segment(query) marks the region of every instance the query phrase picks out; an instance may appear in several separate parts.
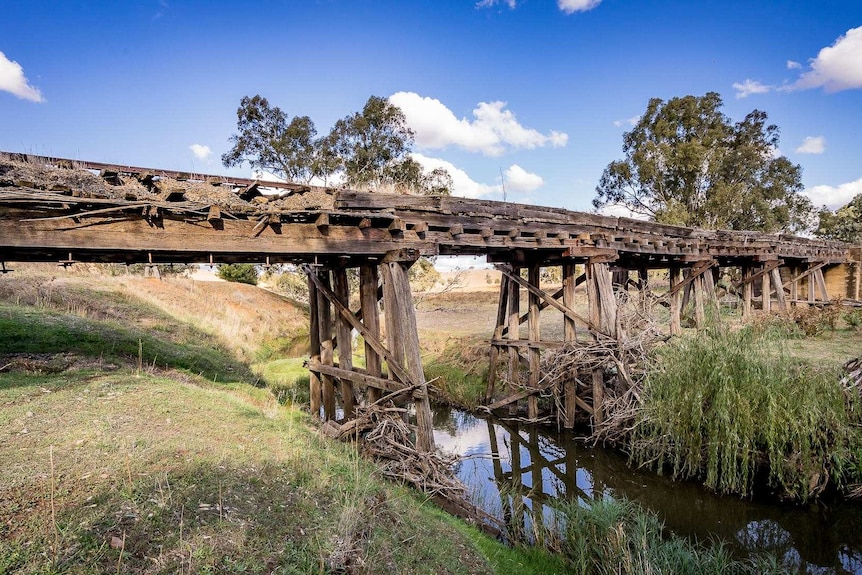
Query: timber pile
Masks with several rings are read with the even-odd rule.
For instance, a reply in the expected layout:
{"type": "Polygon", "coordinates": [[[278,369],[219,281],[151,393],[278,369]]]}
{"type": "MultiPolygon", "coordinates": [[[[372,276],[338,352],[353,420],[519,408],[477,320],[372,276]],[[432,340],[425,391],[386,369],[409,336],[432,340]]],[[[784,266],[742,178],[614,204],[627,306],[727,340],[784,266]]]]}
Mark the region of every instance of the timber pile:
{"type": "Polygon", "coordinates": [[[428,494],[440,494],[453,498],[465,498],[467,487],[453,476],[452,468],[458,460],[457,456],[439,451],[422,452],[416,449],[414,440],[415,430],[401,418],[408,410],[391,405],[387,406],[376,405],[355,407],[355,418],[340,424],[332,420],[327,421],[322,428],[324,435],[344,441],[354,440],[359,443],[361,452],[377,461],[384,476],[399,482],[405,482],[428,494]]]}
{"type": "Polygon", "coordinates": [[[428,452],[419,451],[414,444],[415,429],[402,419],[407,409],[395,407],[391,402],[387,406],[380,403],[355,407],[355,418],[340,424],[332,420],[325,421],[320,430],[323,434],[334,439],[357,442],[363,455],[374,460],[382,474],[393,481],[407,484],[430,496],[445,511],[462,518],[495,537],[501,537],[503,526],[500,521],[468,501],[466,486],[455,477],[453,470],[460,457],[436,449],[428,452]]]}
{"type": "Polygon", "coordinates": [[[845,374],[841,380],[841,384],[848,393],[854,393],[862,399],[862,355],[858,358],[846,362],[843,368],[845,374]]]}

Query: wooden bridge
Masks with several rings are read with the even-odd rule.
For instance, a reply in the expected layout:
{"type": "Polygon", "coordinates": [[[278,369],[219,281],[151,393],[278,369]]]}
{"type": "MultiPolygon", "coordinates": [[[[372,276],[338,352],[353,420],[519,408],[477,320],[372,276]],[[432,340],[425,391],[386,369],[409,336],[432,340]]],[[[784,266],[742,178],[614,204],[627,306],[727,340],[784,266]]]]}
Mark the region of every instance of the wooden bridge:
{"type": "Polygon", "coordinates": [[[680,333],[683,314],[691,307],[697,326],[706,321],[706,309],[716,298],[715,283],[721,268],[739,269],[734,288],[739,291],[743,314],[797,305],[818,305],[831,301],[822,272],[849,259],[848,245],[779,234],[700,230],[537,206],[459,198],[377,194],[0,152],[0,271],[6,271],[6,262],[26,261],[143,263],[152,266],[169,263],[291,263],[302,267],[308,278],[311,324],[311,411],[333,420],[339,401],[346,418],[351,418],[360,388],[367,391],[366,401],[373,402],[388,393],[411,394],[417,400],[418,448],[432,449],[431,417],[407,269],[421,256],[470,254],[485,256],[503,272],[495,330],[492,335],[488,394],[489,408],[518,412],[524,402],[529,419],[540,417],[538,395],[552,388],[558,399],[553,415],[564,427],[573,427],[579,410],[601,424],[605,369],[593,366],[587,385],[581,376],[548,383],[541,371],[542,353],[620,337],[616,297],[632,287],[646,292],[650,270],[668,270],[669,284],[663,300],[669,311],[669,333],[680,333]],[[543,310],[563,314],[563,339],[554,342],[542,337],[539,318],[543,310]],[[560,267],[563,287],[550,294],[541,285],[541,268],[560,267]],[[347,269],[357,267],[360,281],[359,309],[350,309],[347,269]],[[364,337],[365,368],[352,365],[354,330],[364,337]],[[579,312],[575,302],[579,285],[585,285],[587,312],[579,312]],[[520,309],[522,291],[527,293],[527,310],[520,309]]]}

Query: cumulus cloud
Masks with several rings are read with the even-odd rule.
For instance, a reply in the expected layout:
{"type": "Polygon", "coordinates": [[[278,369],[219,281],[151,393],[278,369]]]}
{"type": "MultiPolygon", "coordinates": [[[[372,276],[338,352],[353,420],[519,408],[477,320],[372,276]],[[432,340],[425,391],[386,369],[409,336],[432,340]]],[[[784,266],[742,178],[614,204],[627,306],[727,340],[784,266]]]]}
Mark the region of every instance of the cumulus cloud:
{"type": "Polygon", "coordinates": [[[806,189],[803,193],[808,196],[814,206],[820,206],[824,205],[830,209],[837,209],[847,204],[857,195],[862,193],[862,177],[856,180],[836,186],[822,185],[814,186],[806,189]]]}
{"type": "Polygon", "coordinates": [[[19,98],[36,102],[43,102],[44,99],[39,89],[32,86],[27,79],[20,64],[15,61],[8,59],[2,51],[0,51],[0,91],[5,91],[11,93],[19,98]]]}
{"type": "Polygon", "coordinates": [[[555,147],[565,146],[568,140],[568,134],[555,131],[545,134],[531,128],[526,128],[519,123],[514,113],[506,108],[506,103],[501,101],[480,102],[473,111],[473,119],[459,118],[445,105],[437,99],[422,96],[413,92],[398,92],[389,97],[390,102],[399,107],[404,113],[408,124],[415,132],[415,142],[420,148],[437,149],[454,145],[470,151],[492,156],[499,156],[509,149],[532,149],[549,145],[555,147]]]}
{"type": "Polygon", "coordinates": [[[826,92],[834,92],[849,89],[862,88],[862,26],[849,30],[835,41],[833,45],[821,49],[816,58],[809,61],[810,69],[803,73],[789,89],[809,89],[822,87],[826,92]]]}
{"type": "Polygon", "coordinates": [[[637,115],[630,118],[621,120],[615,120],[613,123],[614,126],[618,128],[622,127],[626,125],[633,127],[637,124],[640,119],[641,115],[637,115]]]}
{"type": "Polygon", "coordinates": [[[809,154],[824,154],[826,142],[825,137],[821,136],[809,136],[804,138],[802,144],[796,149],[796,153],[809,154]]]}
{"type": "Polygon", "coordinates": [[[747,79],[741,83],[735,83],[731,86],[736,90],[736,98],[739,99],[745,98],[753,94],[761,94],[769,92],[775,87],[762,84],[761,82],[749,79],[747,79]]]}
{"type": "Polygon", "coordinates": [[[209,146],[195,143],[189,146],[189,148],[196,157],[201,160],[206,160],[211,156],[212,152],[209,146]]]}
{"type": "MultiPolygon", "coordinates": [[[[741,83],[734,83],[733,88],[737,91],[736,98],[744,98],[752,94],[761,94],[776,90],[783,92],[821,88],[830,93],[844,90],[862,88],[862,26],[848,30],[830,46],[821,49],[816,58],[809,59],[808,67],[795,82],[787,83],[777,87],[748,79],[741,83]]],[[[802,70],[804,65],[792,60],[787,60],[786,67],[790,70],[802,70]]]]}
{"type": "Polygon", "coordinates": [[[536,174],[528,172],[518,165],[513,163],[504,173],[506,186],[508,190],[516,192],[523,192],[527,193],[532,192],[544,185],[544,181],[542,177],[536,174]]]}
{"type": "Polygon", "coordinates": [[[502,191],[499,185],[488,185],[474,181],[467,173],[450,162],[437,158],[429,157],[419,153],[414,153],[410,156],[428,171],[440,168],[445,169],[452,178],[453,186],[453,195],[471,198],[485,197],[502,191]]]}
{"type": "Polygon", "coordinates": [[[557,2],[559,9],[568,14],[571,14],[575,12],[585,12],[591,10],[599,5],[602,0],[558,0],[557,2]]]}
{"type": "Polygon", "coordinates": [[[482,0],[476,3],[476,8],[489,8],[499,4],[503,4],[507,6],[511,9],[514,9],[517,5],[517,0],[482,0]]]}

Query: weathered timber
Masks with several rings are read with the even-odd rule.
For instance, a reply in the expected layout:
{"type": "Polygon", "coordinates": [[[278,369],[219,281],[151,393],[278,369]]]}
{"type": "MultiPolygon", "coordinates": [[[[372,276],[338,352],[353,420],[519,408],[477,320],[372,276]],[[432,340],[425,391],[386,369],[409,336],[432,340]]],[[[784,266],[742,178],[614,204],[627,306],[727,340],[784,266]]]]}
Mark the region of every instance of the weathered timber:
{"type": "MultiPolygon", "coordinates": [[[[353,354],[351,333],[352,327],[342,314],[337,316],[336,329],[339,366],[343,369],[348,371],[352,370],[352,358],[353,354]]],[[[345,307],[349,307],[349,287],[345,268],[335,268],[332,273],[335,294],[341,304],[345,307]]],[[[341,380],[341,386],[342,403],[345,417],[349,419],[353,417],[355,402],[352,380],[346,378],[341,380]]]]}
{"type": "MultiPolygon", "coordinates": [[[[542,293],[540,285],[540,267],[535,264],[528,268],[528,284],[536,290],[530,289],[529,298],[528,338],[531,343],[540,343],[540,310],[539,305],[540,299],[537,294],[542,293]]],[[[532,390],[537,389],[540,377],[541,350],[535,347],[529,347],[528,352],[529,369],[527,387],[532,390]]],[[[528,418],[537,419],[539,415],[538,406],[538,399],[535,394],[528,396],[528,418]]]]}
{"type": "MultiPolygon", "coordinates": [[[[321,363],[321,344],[319,326],[319,310],[318,306],[320,298],[315,284],[309,276],[307,280],[309,292],[309,317],[310,325],[309,329],[310,351],[311,362],[321,363]]],[[[310,407],[310,411],[313,418],[317,419],[320,417],[320,413],[322,402],[322,384],[318,372],[311,371],[309,375],[310,407]]]]}
{"type": "MultiPolygon", "coordinates": [[[[321,352],[320,361],[323,365],[332,366],[334,361],[333,355],[331,305],[335,298],[329,293],[330,277],[329,270],[315,270],[313,275],[309,275],[317,288],[318,304],[318,326],[321,352]]],[[[335,419],[336,414],[335,393],[335,383],[333,377],[323,373],[321,378],[322,390],[322,397],[324,416],[325,421],[335,419]]]]}
{"type": "MultiPolygon", "coordinates": [[[[382,291],[378,296],[378,279],[377,266],[366,264],[360,267],[360,304],[361,318],[366,329],[375,339],[379,339],[380,331],[378,301],[382,295],[382,291]]],[[[381,356],[368,341],[365,341],[364,348],[367,372],[371,377],[380,378],[382,374],[381,356]]],[[[373,388],[368,390],[368,400],[371,404],[380,398],[380,393],[373,388]]]]}

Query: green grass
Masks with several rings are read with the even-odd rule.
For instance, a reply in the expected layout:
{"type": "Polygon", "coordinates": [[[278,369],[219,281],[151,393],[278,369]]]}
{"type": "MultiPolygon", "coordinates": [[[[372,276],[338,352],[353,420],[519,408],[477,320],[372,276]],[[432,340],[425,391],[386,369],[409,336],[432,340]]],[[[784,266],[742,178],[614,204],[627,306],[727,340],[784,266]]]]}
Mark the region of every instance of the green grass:
{"type": "MultiPolygon", "coordinates": [[[[161,316],[149,329],[121,317],[98,320],[44,308],[0,304],[0,354],[9,360],[0,375],[0,573],[471,573],[563,573],[563,562],[540,549],[510,549],[432,506],[422,494],[381,480],[373,463],[359,457],[354,447],[322,438],[302,411],[279,404],[268,390],[255,387],[237,376],[251,374],[210,337],[161,316]],[[142,348],[142,368],[138,368],[138,352],[142,348]]],[[[267,375],[286,388],[303,389],[301,359],[267,364],[267,375]]],[[[129,311],[140,311],[139,302],[129,301],[129,311]]]]}
{"type": "MultiPolygon", "coordinates": [[[[769,573],[761,563],[743,563],[733,559],[726,548],[719,544],[699,545],[665,532],[665,528],[655,514],[644,510],[634,503],[623,500],[599,499],[584,505],[574,502],[563,503],[556,510],[562,517],[563,533],[557,544],[562,554],[570,563],[573,573],[598,575],[624,573],[631,575],[642,575],[659,573],[712,574],[756,574],[769,573]]],[[[776,568],[775,573],[783,572],[776,568]]]]}
{"type": "Polygon", "coordinates": [[[239,379],[253,380],[254,376],[246,366],[234,359],[234,355],[219,345],[214,338],[188,326],[174,330],[172,324],[166,323],[167,328],[147,330],[119,320],[100,320],[42,308],[20,307],[0,302],[0,349],[4,353],[72,353],[108,361],[139,362],[142,367],[167,367],[183,369],[213,380],[239,379]]]}
{"type": "Polygon", "coordinates": [[[307,358],[301,357],[295,357],[276,360],[263,364],[258,368],[261,375],[266,382],[267,386],[280,402],[298,405],[308,405],[310,399],[309,390],[309,371],[303,366],[307,358]]]}
{"type": "Polygon", "coordinates": [[[747,327],[741,330],[709,330],[677,340],[661,349],[644,385],[643,403],[631,442],[633,462],[672,472],[674,477],[702,479],[708,487],[723,493],[751,494],[761,473],[769,486],[779,497],[803,500],[817,495],[830,484],[839,488],[861,481],[862,441],[859,398],[846,395],[838,383],[839,375],[833,364],[825,369],[783,353],[780,340],[747,327]]]}

